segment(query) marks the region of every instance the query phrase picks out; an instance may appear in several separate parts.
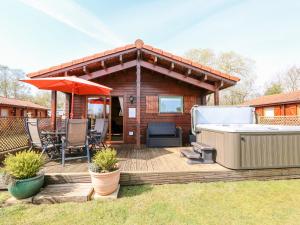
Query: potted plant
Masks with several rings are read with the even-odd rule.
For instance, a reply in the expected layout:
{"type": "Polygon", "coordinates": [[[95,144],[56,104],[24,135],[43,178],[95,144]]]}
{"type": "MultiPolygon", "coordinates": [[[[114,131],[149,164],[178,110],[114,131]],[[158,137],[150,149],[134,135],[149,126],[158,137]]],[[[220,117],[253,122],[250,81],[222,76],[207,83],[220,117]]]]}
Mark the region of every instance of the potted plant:
{"type": "Polygon", "coordinates": [[[111,148],[106,148],[106,149],[99,151],[97,151],[93,157],[92,162],[89,166],[89,172],[91,176],[92,183],[95,193],[103,196],[104,195],[108,195],[112,193],[117,190],[119,184],[120,176],[120,170],[118,167],[117,163],[118,161],[116,156],[117,154],[115,149],[111,148]]]}
{"type": "Polygon", "coordinates": [[[22,199],[30,197],[34,195],[39,192],[44,183],[44,174],[40,172],[40,170],[44,162],[44,161],[40,154],[36,152],[32,151],[24,151],[16,153],[15,155],[10,154],[5,158],[4,163],[4,176],[6,184],[8,184],[8,190],[12,196],[18,199],[22,199]]]}

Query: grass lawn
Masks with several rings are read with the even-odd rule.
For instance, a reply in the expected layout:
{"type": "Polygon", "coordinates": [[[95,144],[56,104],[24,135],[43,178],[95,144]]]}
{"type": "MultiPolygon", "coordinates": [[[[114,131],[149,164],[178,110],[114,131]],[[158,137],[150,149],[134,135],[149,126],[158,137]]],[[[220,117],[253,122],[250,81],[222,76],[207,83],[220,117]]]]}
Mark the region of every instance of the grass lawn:
{"type": "MultiPolygon", "coordinates": [[[[300,180],[290,180],[286,181],[266,181],[222,182],[214,183],[149,186],[122,187],[121,192],[121,198],[115,201],[101,202],[92,201],[85,203],[70,203],[51,205],[17,205],[0,209],[0,224],[10,225],[11,224],[69,224],[126,224],[130,225],[139,224],[170,224],[174,225],[179,224],[220,224],[225,225],[262,224],[266,225],[287,224],[291,225],[300,223],[300,180]]],[[[4,197],[5,193],[0,193],[0,199],[4,197]]]]}

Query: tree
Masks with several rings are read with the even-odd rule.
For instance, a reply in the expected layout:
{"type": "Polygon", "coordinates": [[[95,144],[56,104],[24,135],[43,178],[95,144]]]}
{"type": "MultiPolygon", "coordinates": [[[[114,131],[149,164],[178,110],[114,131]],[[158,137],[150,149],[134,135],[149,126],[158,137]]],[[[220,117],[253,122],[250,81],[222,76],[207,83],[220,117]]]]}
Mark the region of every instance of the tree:
{"type": "Polygon", "coordinates": [[[201,62],[201,64],[212,67],[215,67],[217,61],[215,53],[210,49],[191,49],[185,54],[187,58],[191,59],[193,61],[197,62],[201,62]]]}
{"type": "Polygon", "coordinates": [[[279,82],[272,82],[270,86],[266,88],[264,95],[268,95],[279,94],[283,92],[283,88],[281,83],[279,82]]]}
{"type": "MultiPolygon", "coordinates": [[[[25,78],[25,74],[22,70],[16,69],[12,69],[6,66],[0,65],[0,96],[11,98],[15,98],[25,100],[27,100],[46,107],[50,107],[51,98],[50,91],[45,91],[41,90],[33,91],[30,86],[18,80],[25,78]]],[[[62,110],[65,100],[65,94],[58,92],[57,96],[58,100],[57,107],[62,110]]]]}
{"type": "Polygon", "coordinates": [[[298,67],[294,65],[281,74],[280,77],[284,85],[284,88],[288,91],[292,92],[300,89],[300,67],[298,67]]]}
{"type": "MultiPolygon", "coordinates": [[[[50,108],[51,104],[51,93],[50,91],[42,90],[38,90],[36,94],[33,96],[32,97],[32,102],[33,102],[40,105],[44,106],[48,108],[50,108]]],[[[57,92],[57,108],[60,109],[64,109],[65,99],[65,94],[61,92],[57,92]]]]}
{"type": "Polygon", "coordinates": [[[254,65],[254,61],[238,54],[232,51],[215,54],[214,51],[207,49],[190,49],[185,55],[186,57],[199,63],[208,66],[212,67],[221,71],[228,74],[241,78],[241,81],[235,86],[222,91],[220,97],[221,104],[231,104],[229,105],[239,104],[245,101],[246,99],[257,95],[254,89],[254,83],[255,77],[253,71],[254,65]]]}
{"type": "Polygon", "coordinates": [[[32,99],[32,103],[33,102],[40,105],[44,106],[48,108],[50,108],[51,96],[51,95],[50,91],[38,91],[34,96],[32,99]]]}
{"type": "Polygon", "coordinates": [[[0,95],[6,97],[22,99],[30,99],[30,90],[29,86],[19,81],[21,79],[25,77],[25,73],[21,70],[17,69],[12,69],[6,66],[0,65],[0,95]]]}

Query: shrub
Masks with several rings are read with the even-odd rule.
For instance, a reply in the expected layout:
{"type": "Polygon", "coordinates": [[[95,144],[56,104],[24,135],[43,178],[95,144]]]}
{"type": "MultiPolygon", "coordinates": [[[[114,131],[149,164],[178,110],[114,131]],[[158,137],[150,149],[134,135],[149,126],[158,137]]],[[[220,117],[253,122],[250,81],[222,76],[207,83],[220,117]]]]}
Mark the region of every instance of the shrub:
{"type": "Polygon", "coordinates": [[[5,173],[14,179],[26,179],[31,178],[36,176],[44,162],[39,153],[32,151],[24,151],[16,153],[16,155],[9,154],[6,158],[4,162],[5,169],[5,173]]]}
{"type": "Polygon", "coordinates": [[[90,166],[90,169],[95,172],[103,172],[101,173],[111,172],[117,169],[117,163],[118,161],[116,155],[117,157],[117,153],[115,149],[111,148],[108,148],[97,152],[96,153],[93,158],[93,165],[90,166]]]}

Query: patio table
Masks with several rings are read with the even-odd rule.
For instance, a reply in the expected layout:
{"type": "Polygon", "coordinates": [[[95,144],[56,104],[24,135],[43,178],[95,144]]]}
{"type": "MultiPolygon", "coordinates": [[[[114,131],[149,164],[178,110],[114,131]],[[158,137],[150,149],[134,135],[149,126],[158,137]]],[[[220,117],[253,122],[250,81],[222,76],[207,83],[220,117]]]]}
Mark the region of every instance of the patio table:
{"type": "Polygon", "coordinates": [[[66,135],[66,132],[64,131],[42,131],[41,134],[43,136],[47,136],[49,137],[50,136],[53,140],[55,137],[56,141],[54,142],[58,143],[61,143],[61,140],[62,136],[66,135]]]}
{"type": "Polygon", "coordinates": [[[57,135],[55,136],[64,135],[67,133],[63,131],[42,131],[41,134],[48,135],[57,135]]]}

